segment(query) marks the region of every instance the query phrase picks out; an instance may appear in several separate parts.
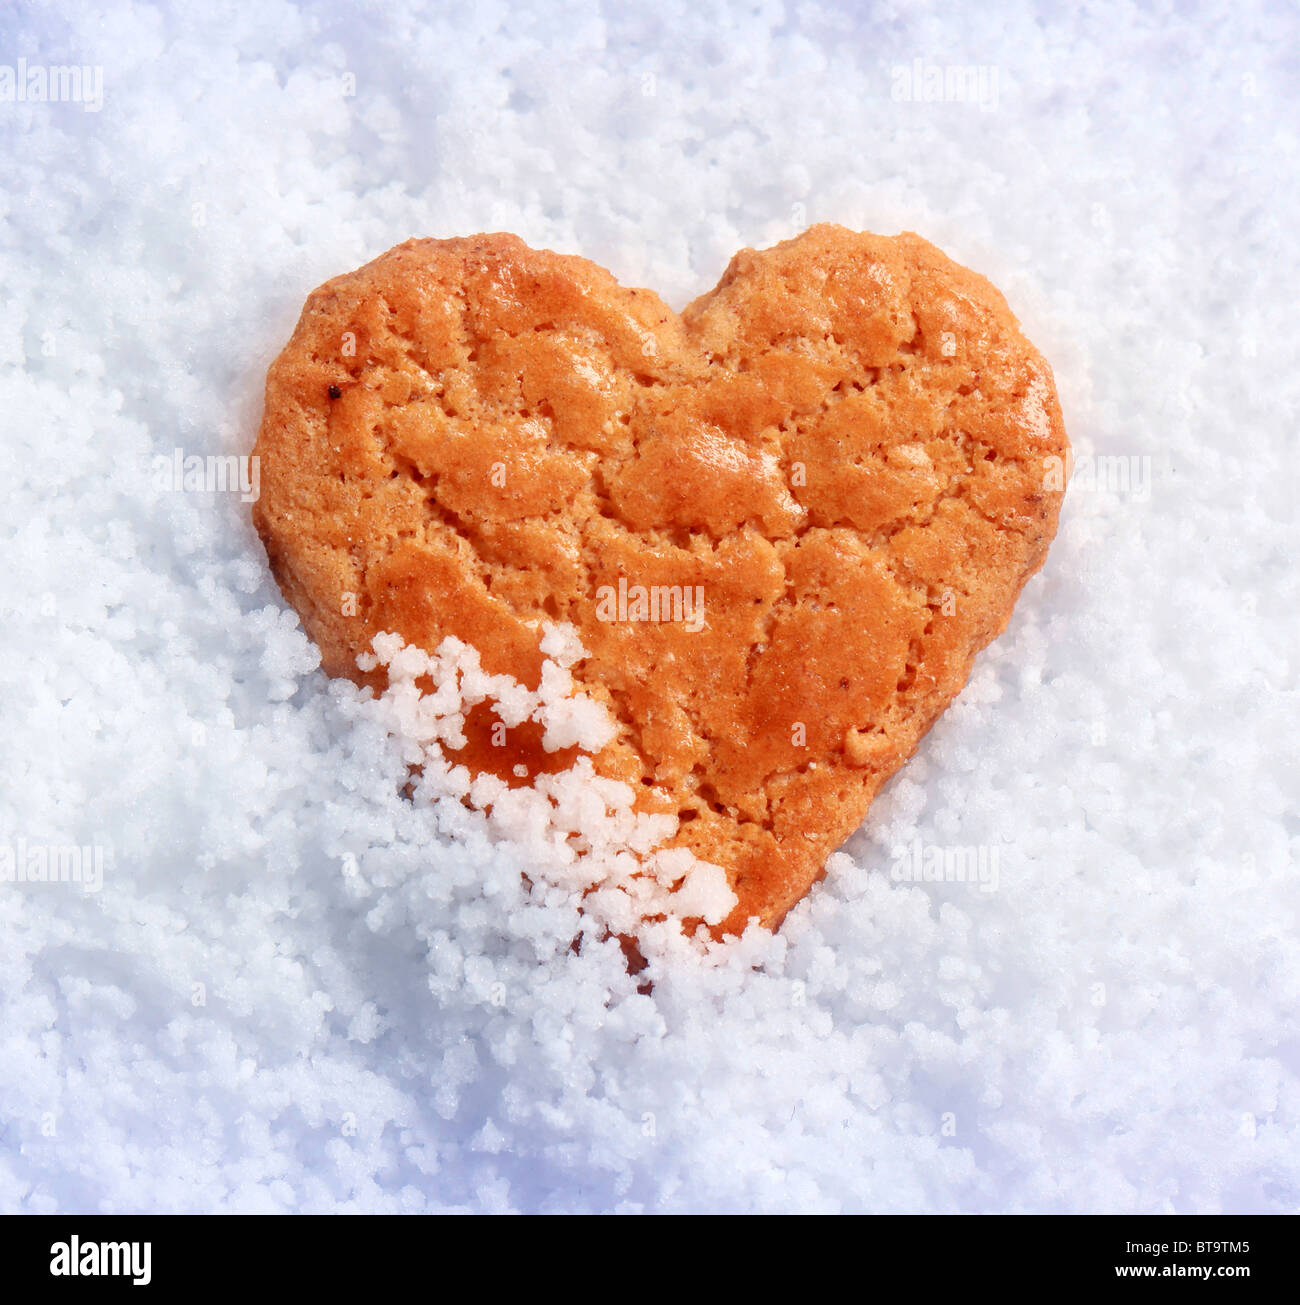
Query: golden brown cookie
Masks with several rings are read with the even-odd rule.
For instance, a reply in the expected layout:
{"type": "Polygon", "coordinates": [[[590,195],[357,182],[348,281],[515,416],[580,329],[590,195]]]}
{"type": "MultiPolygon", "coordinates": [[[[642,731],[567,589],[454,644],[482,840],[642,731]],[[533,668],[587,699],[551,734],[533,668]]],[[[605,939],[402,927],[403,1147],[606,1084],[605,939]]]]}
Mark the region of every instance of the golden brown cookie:
{"type": "MultiPolygon", "coordinates": [[[[408,242],[312,293],[290,342],[270,369],[259,443],[262,493],[253,513],[281,588],[320,647],[327,672],[364,681],[355,659],[385,630],[431,651],[449,634],[477,647],[486,670],[537,686],[541,621],[571,622],[590,655],[573,669],[580,687],[614,714],[619,734],[595,759],[598,772],[636,785],[646,810],[681,813],[677,842],[726,870],[740,903],[719,931],[739,931],[751,916],[774,927],[820,876],[827,857],[861,822],[872,799],[967,680],[974,654],[1003,630],[1023,582],[1043,563],[1062,495],[1044,486],[1044,459],[1065,456],[1067,443],[1051,371],[992,286],[911,233],[889,239],[823,224],[769,250],[739,252],[716,288],[676,315],[651,291],[626,288],[587,260],[532,249],[510,234],[408,242]]],[[[516,784],[574,759],[542,750],[538,727],[521,726],[495,747],[488,708],[471,719],[465,761],[516,784]]]]}

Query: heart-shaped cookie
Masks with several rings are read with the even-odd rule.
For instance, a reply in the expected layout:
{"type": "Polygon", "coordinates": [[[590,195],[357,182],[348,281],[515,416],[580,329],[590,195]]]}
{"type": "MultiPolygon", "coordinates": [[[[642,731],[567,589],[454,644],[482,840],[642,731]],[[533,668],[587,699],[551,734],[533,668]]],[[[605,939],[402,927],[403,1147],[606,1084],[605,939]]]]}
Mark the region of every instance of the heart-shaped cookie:
{"type": "MultiPolygon", "coordinates": [[[[615,717],[618,735],[595,759],[597,772],[633,784],[645,810],[680,815],[677,843],[725,869],[739,903],[719,931],[739,931],[752,916],[773,927],[820,876],[827,857],[861,822],[874,796],[967,680],[974,654],[1003,629],[1023,583],[1044,561],[1062,496],[1047,472],[1068,450],[1051,372],[993,287],[911,233],[890,239],[821,225],[769,250],[739,252],[716,288],[676,315],[651,291],[625,288],[590,261],[531,249],[509,234],[408,242],[311,294],[291,341],[270,369],[259,444],[261,492],[254,515],[280,585],[322,651],[325,670],[364,681],[355,659],[384,631],[431,651],[448,635],[475,646],[487,671],[537,685],[542,622],[570,622],[588,654],[572,674],[615,717]]],[[[524,724],[504,735],[487,710],[469,720],[463,761],[517,784],[573,760],[542,749],[540,731],[524,724]]]]}

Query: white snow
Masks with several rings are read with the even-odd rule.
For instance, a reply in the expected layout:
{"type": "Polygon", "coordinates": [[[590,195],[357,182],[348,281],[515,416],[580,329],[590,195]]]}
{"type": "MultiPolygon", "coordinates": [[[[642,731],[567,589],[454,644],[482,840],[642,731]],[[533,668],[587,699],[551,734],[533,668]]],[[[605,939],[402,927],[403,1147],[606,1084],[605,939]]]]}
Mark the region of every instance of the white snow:
{"type": "MultiPolygon", "coordinates": [[[[1300,1204],[1300,961],[1296,933],[1296,555],[1297,13],[1290,4],[948,6],[589,4],[136,5],[123,1],[0,11],[0,66],[98,68],[103,101],[0,99],[0,539],[0,844],[103,859],[98,892],[69,876],[0,882],[0,1210],[1295,1210],[1300,1204]],[[533,878],[460,801],[470,776],[447,772],[447,802],[400,797],[412,748],[351,685],[331,682],[274,585],[239,492],[160,487],[154,459],[249,453],[265,374],[311,287],[410,236],[513,229],[531,243],[583,254],[680,305],[715,282],[734,250],[783,238],[820,219],[885,232],[915,229],[998,284],[1054,367],[1080,466],[1049,561],[963,694],[782,931],[697,950],[659,924],[647,973],[629,977],[618,944],[587,936],[570,886],[533,878]]],[[[586,818],[574,786],[555,796],[586,818]]],[[[520,799],[510,820],[546,817],[520,799]]]]}

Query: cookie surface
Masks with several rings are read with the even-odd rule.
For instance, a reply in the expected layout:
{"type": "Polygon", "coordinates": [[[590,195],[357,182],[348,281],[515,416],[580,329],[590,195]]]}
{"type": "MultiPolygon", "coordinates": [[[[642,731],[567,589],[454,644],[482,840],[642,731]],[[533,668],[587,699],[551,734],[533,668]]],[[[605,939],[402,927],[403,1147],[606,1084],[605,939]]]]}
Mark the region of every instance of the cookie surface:
{"type": "MultiPolygon", "coordinates": [[[[542,621],[571,622],[590,655],[572,671],[582,690],[608,706],[619,734],[596,758],[597,771],[635,786],[646,809],[681,816],[676,842],[725,870],[740,903],[718,932],[739,932],[751,916],[773,928],[819,877],[827,857],[861,822],[874,796],[964,684],[976,652],[1003,630],[1023,583],[1043,562],[1062,494],[1045,486],[1044,461],[1068,450],[1051,372],[993,287],[911,233],[890,239],[822,225],[774,248],[737,254],[717,287],[676,315],[651,291],[626,288],[590,261],[531,249],[510,235],[410,241],[312,293],[290,342],[270,369],[259,441],[261,494],[253,513],[281,588],[320,647],[326,671],[365,682],[355,660],[382,631],[432,650],[449,634],[477,647],[486,670],[537,685],[542,621]]],[[[544,752],[526,724],[494,740],[487,711],[468,723],[465,762],[517,784],[573,758],[544,752]]]]}

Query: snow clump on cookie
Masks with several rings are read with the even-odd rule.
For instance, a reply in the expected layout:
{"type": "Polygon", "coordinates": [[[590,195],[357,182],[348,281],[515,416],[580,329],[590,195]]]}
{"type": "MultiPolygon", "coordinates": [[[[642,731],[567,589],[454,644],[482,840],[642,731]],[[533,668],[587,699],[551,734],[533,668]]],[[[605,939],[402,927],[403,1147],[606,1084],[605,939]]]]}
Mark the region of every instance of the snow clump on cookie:
{"type": "Polygon", "coordinates": [[[389,684],[376,703],[380,722],[400,744],[404,761],[419,772],[409,787],[414,803],[455,805],[454,822],[462,821],[465,805],[481,816],[490,842],[512,844],[520,852],[530,878],[581,898],[584,912],[614,933],[634,933],[648,920],[722,922],[738,902],[722,868],[699,860],[687,849],[661,846],[678,831],[677,816],[635,811],[635,793],[629,784],[600,776],[584,754],[568,770],[538,776],[531,786],[513,788],[491,772],[474,775],[454,755],[466,746],[465,719],[471,709],[487,701],[507,729],[532,721],[543,726],[542,745],[548,753],[575,746],[593,755],[614,739],[617,727],[604,704],[577,691],[570,668],[586,655],[572,626],[544,622],[540,648],[545,658],[536,692],[509,676],[486,673],[476,648],[449,636],[431,654],[388,632],[374,637],[374,652],[357,658],[363,672],[385,667],[389,684]]]}

